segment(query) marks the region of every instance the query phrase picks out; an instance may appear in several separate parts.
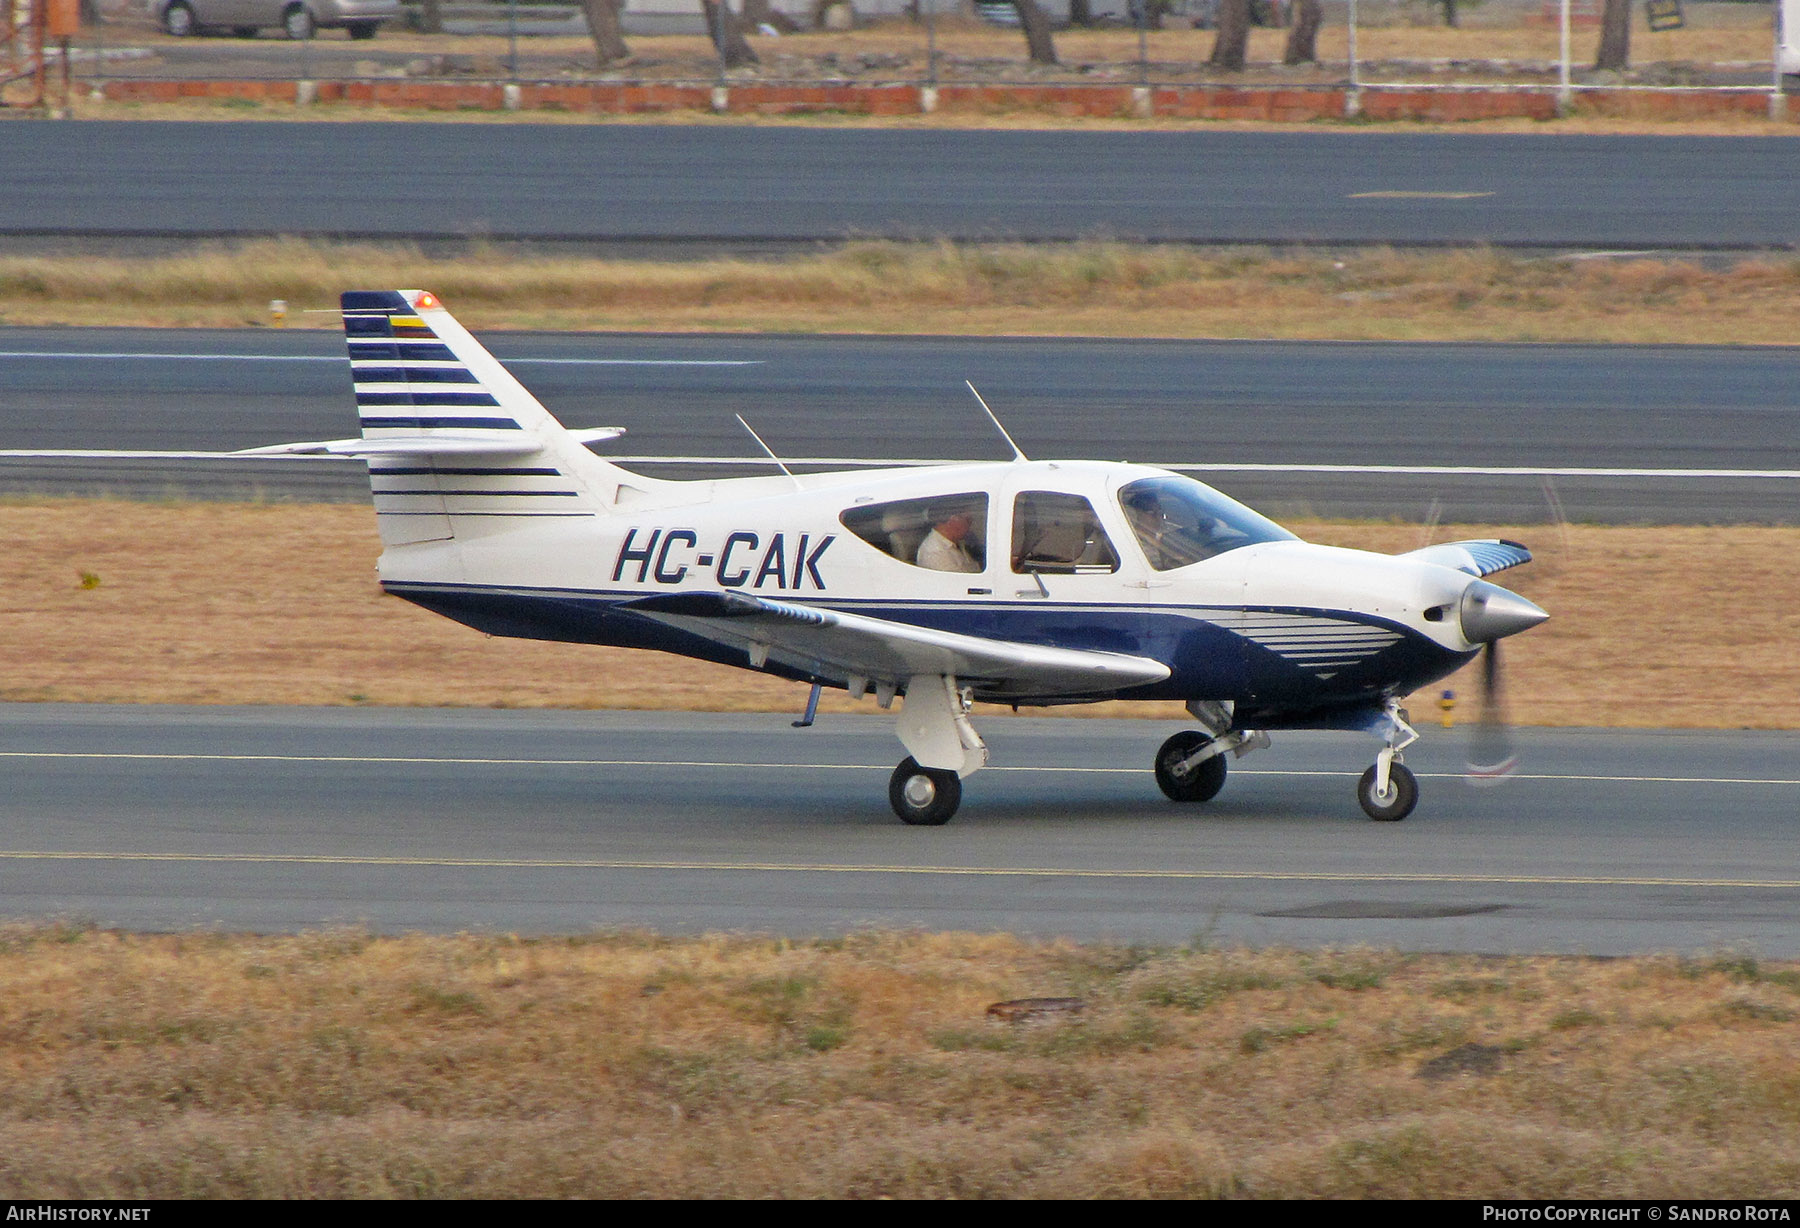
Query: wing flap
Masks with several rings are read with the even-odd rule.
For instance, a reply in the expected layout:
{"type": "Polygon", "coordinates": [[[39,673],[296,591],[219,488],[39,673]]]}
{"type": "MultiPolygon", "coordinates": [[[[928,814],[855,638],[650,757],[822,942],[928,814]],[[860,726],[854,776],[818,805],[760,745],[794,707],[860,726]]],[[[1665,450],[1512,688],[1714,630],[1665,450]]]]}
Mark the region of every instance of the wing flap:
{"type": "Polygon", "coordinates": [[[1484,577],[1531,561],[1532,555],[1523,544],[1503,539],[1481,539],[1438,544],[1397,556],[1444,566],[1478,577],[1484,577]]]}
{"type": "Polygon", "coordinates": [[[754,662],[763,653],[796,668],[843,682],[853,677],[903,686],[914,676],[952,675],[989,697],[1102,695],[1164,680],[1171,674],[1168,666],[1148,658],[1117,653],[1026,644],[916,626],[870,616],[730,592],[659,594],[618,607],[745,650],[754,662]]]}

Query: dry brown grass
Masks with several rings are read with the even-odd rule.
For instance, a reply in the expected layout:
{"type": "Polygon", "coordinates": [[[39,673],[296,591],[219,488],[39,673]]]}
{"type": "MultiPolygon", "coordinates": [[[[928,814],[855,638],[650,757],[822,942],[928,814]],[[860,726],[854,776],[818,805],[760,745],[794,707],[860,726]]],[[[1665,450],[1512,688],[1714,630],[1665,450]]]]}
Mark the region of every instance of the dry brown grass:
{"type": "Polygon", "coordinates": [[[427,255],[408,245],[363,246],[280,240],[220,246],[156,257],[0,256],[0,324],[267,325],[271,299],[289,302],[291,326],[335,327],[336,295],[347,285],[405,285],[434,289],[471,327],[697,331],[743,331],[1449,340],[1789,343],[1800,333],[1800,259],[1768,256],[1717,267],[1681,259],[1577,260],[1523,257],[1489,249],[1410,253],[1380,249],[1342,254],[1254,249],[1220,250],[1094,242],[1055,246],[864,242],[785,260],[619,261],[539,255],[483,248],[457,255],[427,255]]]}
{"type": "Polygon", "coordinates": [[[579,939],[376,937],[350,930],[285,937],[137,936],[65,926],[0,931],[0,1198],[457,1196],[1791,1198],[1800,1192],[1800,1070],[1791,1059],[1800,969],[1739,956],[1610,960],[1146,949],[1029,943],[1005,936],[859,934],[834,942],[622,934],[579,939]],[[1026,1026],[989,1022],[983,1010],[998,999],[1068,995],[1085,1000],[1085,1014],[1026,1026]]]}
{"type": "MultiPolygon", "coordinates": [[[[798,705],[802,689],[761,675],[651,653],[489,638],[381,594],[372,579],[377,540],[369,508],[133,503],[71,500],[0,505],[0,701],[355,704],[778,710],[798,705]]],[[[1502,578],[1552,612],[1553,620],[1508,645],[1512,716],[1532,724],[1790,728],[1800,724],[1800,576],[1790,564],[1800,549],[1800,528],[1571,527],[1565,539],[1549,527],[1441,527],[1437,537],[1503,535],[1533,543],[1542,560],[1502,578]]],[[[1295,523],[1291,527],[1312,540],[1393,552],[1422,544],[1417,526],[1295,523]]],[[[1111,704],[1060,710],[1073,715],[1179,716],[1177,705],[1111,704]]],[[[826,711],[858,710],[840,695],[826,699],[826,711]]],[[[1415,706],[1423,715],[1436,711],[1429,695],[1415,706]]],[[[1472,694],[1473,680],[1449,683],[1472,694]]]]}

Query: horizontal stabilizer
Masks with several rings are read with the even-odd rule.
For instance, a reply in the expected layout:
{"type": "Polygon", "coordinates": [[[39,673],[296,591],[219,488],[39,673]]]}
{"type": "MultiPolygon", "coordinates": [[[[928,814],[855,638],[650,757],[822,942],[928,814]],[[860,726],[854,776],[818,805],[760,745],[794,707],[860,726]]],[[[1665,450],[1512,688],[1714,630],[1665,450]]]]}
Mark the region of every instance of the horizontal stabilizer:
{"type": "Polygon", "coordinates": [[[1532,555],[1523,544],[1502,539],[1483,539],[1439,544],[1397,556],[1443,566],[1478,577],[1484,577],[1531,561],[1532,555]]]}
{"type": "Polygon", "coordinates": [[[977,687],[984,697],[1064,697],[1107,694],[1168,679],[1170,667],[1152,659],[1116,653],[995,640],[798,603],[768,600],[737,592],[658,594],[617,607],[745,651],[758,664],[772,656],[793,668],[841,682],[854,679],[903,687],[916,676],[952,676],[977,687]]]}
{"type": "Polygon", "coordinates": [[[531,454],[541,450],[542,445],[535,437],[523,435],[518,431],[468,432],[442,432],[428,436],[386,436],[284,444],[248,449],[229,455],[244,456],[324,456],[347,457],[460,455],[514,456],[531,454]]]}

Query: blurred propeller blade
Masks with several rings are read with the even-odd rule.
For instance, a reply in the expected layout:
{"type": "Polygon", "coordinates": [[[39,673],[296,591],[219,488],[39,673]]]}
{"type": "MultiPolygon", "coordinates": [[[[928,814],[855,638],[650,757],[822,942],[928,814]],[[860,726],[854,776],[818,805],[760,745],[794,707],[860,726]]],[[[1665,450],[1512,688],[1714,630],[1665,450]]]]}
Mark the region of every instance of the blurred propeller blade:
{"type": "Polygon", "coordinates": [[[1466,780],[1473,785],[1482,786],[1500,784],[1516,770],[1518,763],[1505,713],[1503,688],[1500,669],[1498,639],[1487,643],[1483,651],[1482,686],[1482,714],[1470,740],[1466,780]]]}

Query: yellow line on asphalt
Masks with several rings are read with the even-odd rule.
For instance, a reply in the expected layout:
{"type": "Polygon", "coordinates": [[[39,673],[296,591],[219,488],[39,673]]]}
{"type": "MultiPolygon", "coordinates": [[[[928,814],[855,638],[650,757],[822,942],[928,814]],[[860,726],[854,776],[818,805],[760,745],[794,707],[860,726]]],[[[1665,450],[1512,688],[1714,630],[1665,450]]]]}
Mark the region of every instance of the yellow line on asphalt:
{"type": "Polygon", "coordinates": [[[311,854],[232,854],[70,851],[0,850],[0,861],[74,861],[333,866],[677,871],[682,872],[750,872],[780,874],[881,874],[923,876],[1144,880],[1601,886],[1800,889],[1800,880],[1713,879],[1684,877],[1240,870],[1112,869],[1069,867],[1015,867],[638,859],[548,859],[367,856],[311,854]]]}
{"type": "MultiPolygon", "coordinates": [[[[463,757],[100,752],[0,751],[0,759],[96,760],[191,762],[327,764],[380,764],[434,766],[466,766],[690,768],[714,769],[892,771],[892,765],[881,763],[800,763],[781,761],[716,761],[463,757]]],[[[1696,777],[1516,772],[1507,779],[1517,780],[1716,785],[1800,785],[1800,778],[1738,777],[1696,777]]],[[[998,773],[1060,773],[1140,776],[1147,768],[1066,766],[996,765],[983,770],[998,773]]],[[[1342,770],[1273,769],[1258,768],[1236,769],[1244,776],[1337,778],[1356,774],[1353,766],[1342,770]]],[[[1422,779],[1461,779],[1463,772],[1419,773],[1422,779]]]]}

